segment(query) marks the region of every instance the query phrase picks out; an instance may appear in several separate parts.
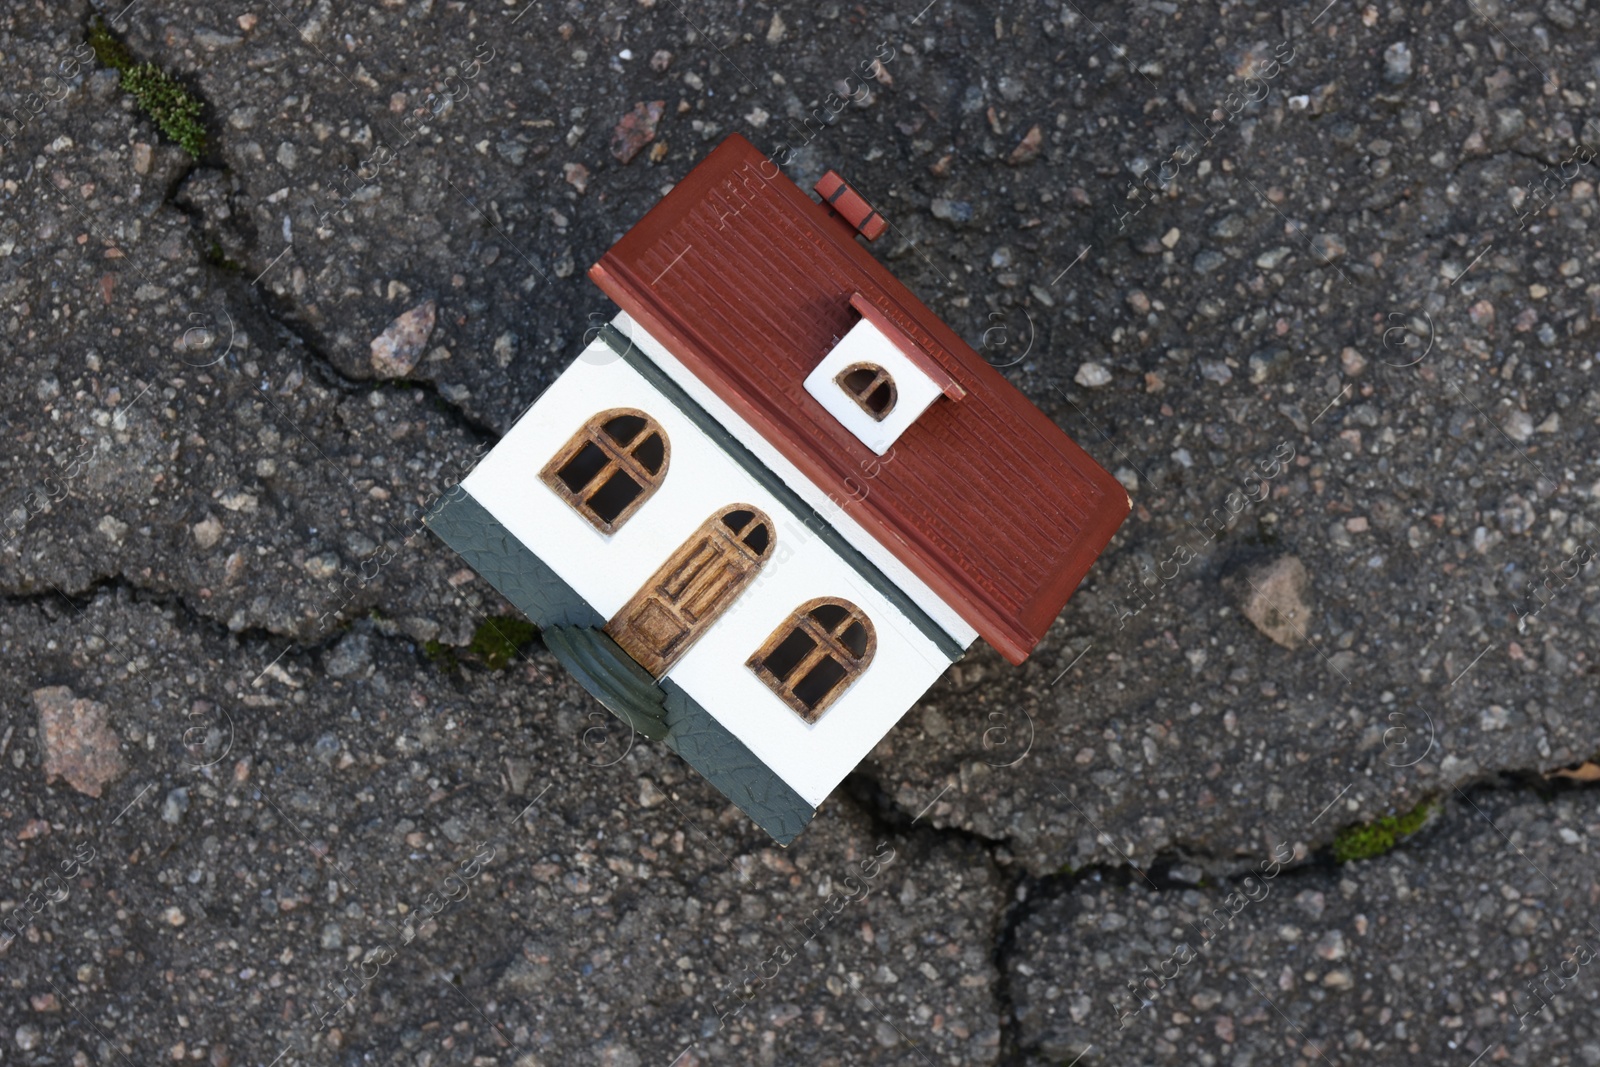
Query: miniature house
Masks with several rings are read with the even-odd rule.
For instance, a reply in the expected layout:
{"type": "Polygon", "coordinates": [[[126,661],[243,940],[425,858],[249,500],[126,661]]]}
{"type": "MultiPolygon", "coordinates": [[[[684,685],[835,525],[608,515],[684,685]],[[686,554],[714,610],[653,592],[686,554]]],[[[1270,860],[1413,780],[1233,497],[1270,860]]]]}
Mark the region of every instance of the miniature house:
{"type": "Polygon", "coordinates": [[[826,797],[963,651],[980,636],[1016,665],[1039,641],[1131,507],[1122,487],[873,258],[857,237],[875,238],[887,223],[832,171],[809,198],[743,137],[732,135],[700,163],[590,270],[591,277],[621,309],[454,492],[428,515],[429,526],[540,627],[545,644],[601,703],[646,736],[669,745],[783,845],[794,840],[826,797]]]}

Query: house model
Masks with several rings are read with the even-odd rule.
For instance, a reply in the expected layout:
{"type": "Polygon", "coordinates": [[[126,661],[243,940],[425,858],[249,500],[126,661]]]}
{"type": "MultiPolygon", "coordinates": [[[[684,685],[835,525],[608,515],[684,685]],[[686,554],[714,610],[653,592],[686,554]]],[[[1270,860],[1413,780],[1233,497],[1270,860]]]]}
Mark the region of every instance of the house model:
{"type": "Polygon", "coordinates": [[[871,256],[859,238],[875,239],[888,223],[832,171],[809,197],[746,139],[732,135],[703,160],[591,268],[590,277],[621,309],[464,481],[428,514],[428,525],[540,628],[546,646],[603,705],[647,737],[667,744],[783,845],[800,834],[817,807],[943,672],[980,636],[1015,665],[1026,659],[1131,508],[1126,490],[871,256]]]}

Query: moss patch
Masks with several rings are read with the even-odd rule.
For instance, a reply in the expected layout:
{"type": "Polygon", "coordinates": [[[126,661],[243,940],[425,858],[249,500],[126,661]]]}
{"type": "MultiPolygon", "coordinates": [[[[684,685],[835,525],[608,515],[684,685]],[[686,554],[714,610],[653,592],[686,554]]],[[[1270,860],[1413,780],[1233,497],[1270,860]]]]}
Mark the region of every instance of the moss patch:
{"type": "Polygon", "coordinates": [[[1397,844],[1422,828],[1439,806],[1431,799],[1422,802],[1411,811],[1395,816],[1386,816],[1369,824],[1345,828],[1337,835],[1333,844],[1334,858],[1339,864],[1379,857],[1393,850],[1397,844]]]}
{"type": "Polygon", "coordinates": [[[450,674],[455,672],[459,665],[454,649],[436,640],[430,640],[424,643],[423,650],[424,654],[428,659],[441,673],[450,674]]]}
{"type": "Polygon", "coordinates": [[[204,252],[207,262],[221,270],[237,274],[243,272],[243,266],[227,257],[219,242],[212,240],[204,252]]]}
{"type": "Polygon", "coordinates": [[[130,52],[113,34],[102,18],[96,16],[89,29],[88,40],[100,64],[120,72],[120,86],[133,97],[163,135],[180,146],[193,158],[199,159],[205,149],[206,131],[199,119],[203,104],[175,78],[152,63],[136,63],[130,52]]]}
{"type": "Polygon", "coordinates": [[[96,16],[91,22],[87,40],[101,65],[124,72],[137,64],[128,50],[112,33],[102,17],[96,16]]]}
{"type": "Polygon", "coordinates": [[[503,669],[516,659],[522,649],[532,641],[538,632],[535,626],[520,616],[507,615],[487,618],[479,625],[469,648],[485,665],[494,670],[503,669]]]}

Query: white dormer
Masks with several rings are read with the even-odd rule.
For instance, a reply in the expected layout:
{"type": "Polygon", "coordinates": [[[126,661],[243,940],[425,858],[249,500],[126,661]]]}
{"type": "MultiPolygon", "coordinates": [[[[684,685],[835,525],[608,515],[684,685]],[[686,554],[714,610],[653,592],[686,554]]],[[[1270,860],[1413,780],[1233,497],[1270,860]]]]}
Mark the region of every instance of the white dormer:
{"type": "Polygon", "coordinates": [[[908,352],[912,343],[892,337],[878,322],[892,331],[893,327],[865,306],[859,297],[851,301],[864,315],[809,374],[803,383],[807,392],[876,455],[884,455],[894,443],[943,392],[960,391],[946,375],[941,382],[928,373],[908,352]]]}

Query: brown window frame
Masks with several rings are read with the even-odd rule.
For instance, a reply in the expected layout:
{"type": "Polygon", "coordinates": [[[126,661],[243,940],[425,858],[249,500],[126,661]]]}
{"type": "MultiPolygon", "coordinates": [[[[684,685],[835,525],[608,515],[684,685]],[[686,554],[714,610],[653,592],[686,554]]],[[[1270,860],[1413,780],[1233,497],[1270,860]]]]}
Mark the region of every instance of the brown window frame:
{"type": "Polygon", "coordinates": [[[866,613],[849,601],[834,597],[820,597],[802,603],[745,663],[778,697],[808,723],[814,723],[870,666],[876,651],[876,629],[866,613]],[[798,687],[825,658],[832,658],[845,672],[814,705],[809,705],[795,692],[798,687]],[[813,643],[781,677],[767,666],[767,662],[795,633],[801,633],[813,643]],[[842,641],[841,635],[857,622],[865,629],[866,642],[864,652],[857,657],[842,641]],[[830,628],[812,616],[823,605],[845,609],[845,616],[830,628]]]}
{"type": "Polygon", "coordinates": [[[665,479],[671,460],[670,439],[659,423],[645,412],[632,408],[611,408],[591,416],[540,472],[540,480],[578,513],[603,533],[614,534],[651,497],[665,479]],[[608,521],[590,503],[617,473],[625,475],[637,484],[641,491],[608,521]],[[579,489],[572,489],[561,476],[562,471],[591,445],[603,453],[604,461],[579,489]],[[620,443],[605,430],[605,425],[616,419],[628,416],[641,418],[645,424],[626,444],[620,443]],[[658,469],[652,473],[634,453],[652,436],[658,436],[662,446],[662,457],[658,469]]]}
{"type": "Polygon", "coordinates": [[[880,365],[866,362],[856,362],[842,369],[834,378],[834,382],[870,417],[881,423],[895,409],[898,399],[897,385],[889,371],[880,365]],[[889,389],[889,399],[882,411],[875,410],[868,402],[868,398],[884,383],[889,389]],[[866,387],[858,391],[846,384],[846,378],[859,371],[872,371],[873,377],[866,387]]]}

